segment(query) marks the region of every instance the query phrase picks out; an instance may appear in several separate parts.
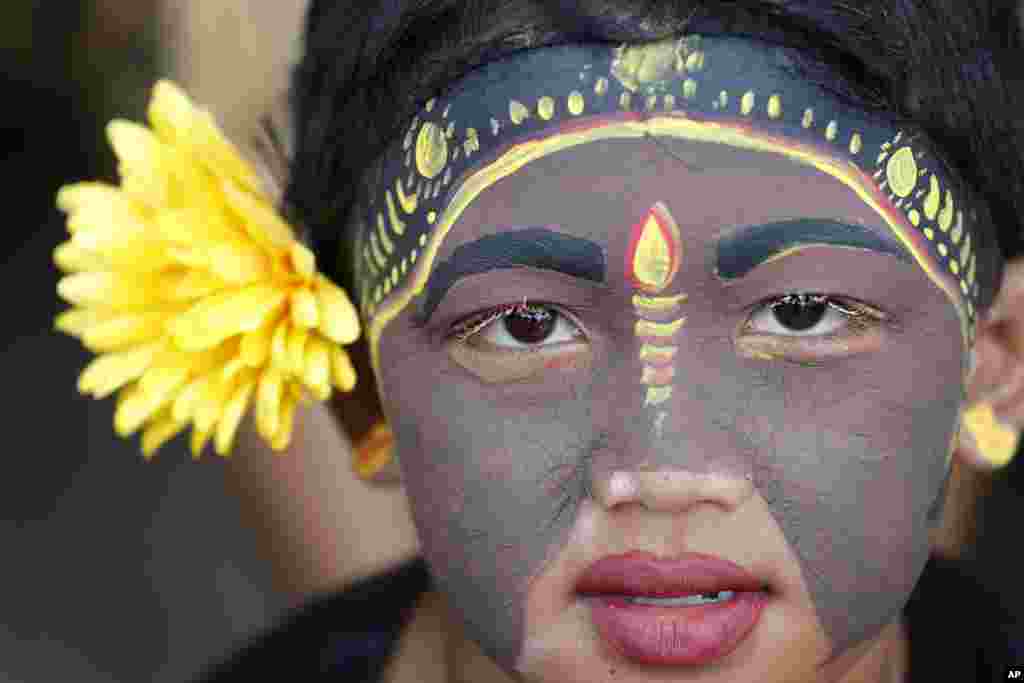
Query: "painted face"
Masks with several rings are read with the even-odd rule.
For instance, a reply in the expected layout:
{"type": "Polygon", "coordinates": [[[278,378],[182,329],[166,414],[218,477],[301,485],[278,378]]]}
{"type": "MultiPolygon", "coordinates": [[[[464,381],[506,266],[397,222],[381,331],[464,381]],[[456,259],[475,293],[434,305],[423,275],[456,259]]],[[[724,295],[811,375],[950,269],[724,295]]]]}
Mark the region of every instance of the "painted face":
{"type": "Polygon", "coordinates": [[[690,38],[621,49],[575,46],[534,51],[477,72],[445,100],[431,103],[392,151],[380,195],[370,206],[360,244],[361,301],[385,412],[395,431],[404,480],[426,559],[475,641],[504,669],[547,680],[594,680],[616,666],[643,681],[649,674],[603,648],[573,586],[587,564],[605,555],[637,549],[668,555],[690,550],[725,557],[765,578],[773,592],[753,637],[699,675],[730,681],[745,671],[764,681],[773,661],[803,661],[808,673],[855,650],[897,616],[927,560],[929,531],[949,463],[973,335],[979,288],[977,206],[922,139],[847,107],[779,70],[785,53],[749,40],[690,38]],[[663,487],[622,505],[603,492],[614,472],[716,477],[745,496],[675,498],[663,487]],[[785,652],[815,652],[815,657],[778,658],[785,652]]]}

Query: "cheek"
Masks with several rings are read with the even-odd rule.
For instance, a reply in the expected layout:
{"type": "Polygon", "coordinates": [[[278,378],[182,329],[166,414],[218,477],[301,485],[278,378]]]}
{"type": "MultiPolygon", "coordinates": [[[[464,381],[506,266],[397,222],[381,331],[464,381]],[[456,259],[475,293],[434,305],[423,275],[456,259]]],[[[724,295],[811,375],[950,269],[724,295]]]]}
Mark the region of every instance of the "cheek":
{"type": "Polygon", "coordinates": [[[575,500],[572,477],[566,477],[567,455],[578,451],[586,412],[575,408],[542,406],[526,411],[508,411],[482,394],[487,390],[446,373],[446,365],[419,355],[399,339],[383,339],[381,347],[381,387],[385,411],[395,433],[404,484],[425,557],[438,584],[445,591],[471,637],[493,658],[512,667],[521,649],[526,595],[531,578],[540,575],[548,561],[566,541],[575,512],[564,503],[575,500]]]}
{"type": "Polygon", "coordinates": [[[952,344],[922,333],[922,339],[907,337],[888,344],[884,352],[828,370],[795,368],[780,374],[780,400],[772,401],[771,414],[758,422],[765,428],[756,438],[766,446],[758,483],[800,562],[804,577],[824,626],[838,652],[875,633],[901,609],[928,557],[930,525],[928,515],[945,475],[950,436],[954,430],[961,390],[961,352],[958,334],[950,336],[952,344]]]}

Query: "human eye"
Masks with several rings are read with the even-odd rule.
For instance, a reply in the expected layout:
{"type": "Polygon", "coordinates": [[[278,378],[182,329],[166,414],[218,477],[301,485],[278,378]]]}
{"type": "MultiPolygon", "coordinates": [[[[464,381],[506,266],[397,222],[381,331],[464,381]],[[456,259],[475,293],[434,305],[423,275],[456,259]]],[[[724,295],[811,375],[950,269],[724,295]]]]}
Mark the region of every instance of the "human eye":
{"type": "Polygon", "coordinates": [[[798,362],[810,362],[846,356],[879,348],[884,325],[890,319],[887,314],[869,305],[841,297],[818,294],[788,294],[766,300],[758,304],[739,330],[738,346],[749,355],[765,359],[781,357],[798,362]]]}
{"type": "Polygon", "coordinates": [[[458,363],[485,381],[491,383],[529,380],[549,369],[578,367],[589,361],[590,347],[580,325],[559,307],[549,304],[524,302],[509,304],[475,314],[453,325],[446,339],[446,347],[450,356],[458,363]]]}

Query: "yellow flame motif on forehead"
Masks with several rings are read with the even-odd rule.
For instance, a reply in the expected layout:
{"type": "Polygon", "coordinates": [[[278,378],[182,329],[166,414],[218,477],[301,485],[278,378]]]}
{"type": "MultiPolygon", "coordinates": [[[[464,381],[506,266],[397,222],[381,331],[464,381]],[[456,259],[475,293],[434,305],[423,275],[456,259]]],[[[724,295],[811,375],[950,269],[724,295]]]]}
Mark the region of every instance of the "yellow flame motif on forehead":
{"type": "Polygon", "coordinates": [[[662,289],[668,284],[672,262],[669,246],[657,225],[654,217],[649,218],[638,243],[634,260],[634,271],[636,278],[653,289],[662,289]]]}
{"type": "MultiPolygon", "coordinates": [[[[652,353],[650,344],[641,343],[639,358],[641,362],[641,382],[644,386],[644,406],[656,406],[666,402],[672,397],[675,368],[672,364],[676,347],[668,344],[685,324],[685,316],[668,322],[646,319],[648,315],[661,316],[674,313],[687,298],[685,294],[669,296],[657,296],[671,285],[680,270],[683,250],[680,230],[667,206],[662,202],[657,202],[630,233],[626,254],[626,275],[635,288],[644,292],[633,297],[634,308],[638,318],[634,328],[637,338],[656,338],[664,345],[658,353],[652,353]]],[[[660,409],[653,418],[653,432],[660,439],[667,412],[660,409]]]]}

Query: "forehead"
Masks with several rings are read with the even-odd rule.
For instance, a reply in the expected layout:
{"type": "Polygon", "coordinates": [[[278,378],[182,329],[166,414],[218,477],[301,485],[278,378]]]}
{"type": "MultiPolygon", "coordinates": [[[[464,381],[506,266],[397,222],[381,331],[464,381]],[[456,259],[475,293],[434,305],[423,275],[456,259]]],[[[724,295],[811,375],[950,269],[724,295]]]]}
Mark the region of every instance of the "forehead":
{"type": "Polygon", "coordinates": [[[692,247],[714,246],[715,238],[735,227],[798,218],[822,218],[870,226],[882,235],[889,231],[881,217],[850,188],[819,170],[776,155],[710,143],[665,138],[635,140],[608,140],[572,148],[534,162],[483,190],[460,215],[437,253],[441,261],[463,244],[487,236],[537,225],[588,238],[606,247],[618,247],[636,221],[656,202],[664,202],[684,229],[683,239],[692,247]]]}

